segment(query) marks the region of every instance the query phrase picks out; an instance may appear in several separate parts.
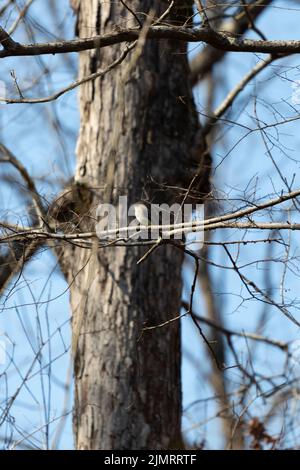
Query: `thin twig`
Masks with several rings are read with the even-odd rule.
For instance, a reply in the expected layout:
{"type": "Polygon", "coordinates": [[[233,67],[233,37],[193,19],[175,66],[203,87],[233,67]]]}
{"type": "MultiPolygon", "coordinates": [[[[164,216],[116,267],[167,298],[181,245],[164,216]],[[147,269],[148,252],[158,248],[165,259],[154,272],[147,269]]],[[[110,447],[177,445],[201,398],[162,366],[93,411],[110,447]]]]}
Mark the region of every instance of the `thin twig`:
{"type": "Polygon", "coordinates": [[[118,58],[105,69],[93,73],[74,82],[51,95],[41,98],[28,98],[16,99],[4,97],[0,97],[0,101],[5,102],[8,104],[20,104],[29,103],[33,104],[42,103],[46,103],[57,99],[61,96],[67,92],[71,91],[81,85],[89,81],[92,81],[98,78],[102,77],[113,69],[120,64],[121,64],[131,50],[135,47],[136,43],[135,42],[126,47],[118,58]]]}
{"type": "Polygon", "coordinates": [[[122,5],[133,15],[138,24],[141,29],[143,25],[142,24],[136,13],[123,1],[125,0],[121,0],[122,5]]]}

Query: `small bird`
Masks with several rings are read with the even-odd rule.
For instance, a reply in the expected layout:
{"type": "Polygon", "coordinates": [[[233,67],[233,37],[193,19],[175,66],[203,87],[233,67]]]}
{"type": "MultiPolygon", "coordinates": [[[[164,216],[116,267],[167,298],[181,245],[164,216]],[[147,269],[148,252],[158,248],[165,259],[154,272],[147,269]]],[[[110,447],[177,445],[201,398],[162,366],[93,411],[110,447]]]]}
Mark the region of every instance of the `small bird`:
{"type": "Polygon", "coordinates": [[[135,216],[137,220],[141,226],[147,226],[149,225],[148,210],[146,206],[141,202],[139,202],[134,205],[135,216]]]}

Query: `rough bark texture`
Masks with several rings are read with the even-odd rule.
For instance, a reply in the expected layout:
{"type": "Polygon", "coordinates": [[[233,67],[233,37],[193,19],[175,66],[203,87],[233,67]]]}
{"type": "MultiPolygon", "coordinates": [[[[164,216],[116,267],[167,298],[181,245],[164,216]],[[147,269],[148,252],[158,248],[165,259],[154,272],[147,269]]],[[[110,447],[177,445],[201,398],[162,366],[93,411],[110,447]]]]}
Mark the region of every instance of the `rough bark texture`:
{"type": "MultiPolygon", "coordinates": [[[[180,446],[181,397],[180,378],[180,330],[179,322],[141,334],[143,327],[159,324],[178,315],[180,307],[182,253],[173,248],[162,246],[140,265],[135,264],[146,248],[112,248],[88,250],[72,246],[64,250],[62,266],[70,285],[74,335],[81,328],[75,357],[75,399],[74,426],[77,449],[165,449],[180,446]]],[[[146,196],[153,202],[173,202],[179,197],[177,192],[157,191],[161,184],[183,187],[188,187],[192,172],[192,161],[203,149],[197,141],[198,121],[188,81],[188,70],[185,44],[165,41],[148,41],[139,57],[132,52],[120,66],[101,79],[84,84],[80,90],[81,129],[77,149],[77,161],[76,181],[91,188],[93,192],[93,208],[100,202],[117,202],[118,195],[127,195],[130,204],[146,196]]],[[[77,6],[79,37],[109,32],[118,24],[134,24],[135,20],[120,2],[99,2],[95,0],[82,0],[77,6]]],[[[80,56],[80,78],[112,63],[120,54],[125,45],[118,45],[104,50],[84,52],[80,56]]],[[[158,17],[170,3],[163,1],[136,0],[129,3],[132,10],[147,13],[153,8],[158,17]]],[[[174,20],[181,21],[184,11],[173,11],[174,20]]],[[[145,16],[138,14],[144,22],[145,16]]]]}

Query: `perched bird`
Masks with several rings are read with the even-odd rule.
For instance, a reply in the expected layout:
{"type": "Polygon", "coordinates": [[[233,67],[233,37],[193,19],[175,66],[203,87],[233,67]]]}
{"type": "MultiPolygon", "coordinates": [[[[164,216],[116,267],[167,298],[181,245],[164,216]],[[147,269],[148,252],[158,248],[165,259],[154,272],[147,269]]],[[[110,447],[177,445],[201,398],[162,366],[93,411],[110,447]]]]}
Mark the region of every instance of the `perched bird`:
{"type": "Polygon", "coordinates": [[[135,216],[137,220],[141,226],[147,226],[149,225],[148,210],[146,206],[141,202],[139,202],[134,205],[135,216]]]}

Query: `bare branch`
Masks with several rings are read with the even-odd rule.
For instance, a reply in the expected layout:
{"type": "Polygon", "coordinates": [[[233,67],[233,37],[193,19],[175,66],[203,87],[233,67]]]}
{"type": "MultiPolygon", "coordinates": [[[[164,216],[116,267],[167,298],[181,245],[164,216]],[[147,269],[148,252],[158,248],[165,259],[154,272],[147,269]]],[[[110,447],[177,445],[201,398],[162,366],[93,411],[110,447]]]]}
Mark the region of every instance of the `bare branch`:
{"type": "Polygon", "coordinates": [[[0,101],[5,102],[8,104],[33,104],[44,103],[54,101],[64,94],[68,92],[89,81],[92,81],[103,76],[120,64],[121,64],[128,54],[135,46],[137,42],[134,42],[126,47],[119,57],[107,67],[103,70],[100,70],[78,80],[65,87],[51,95],[45,97],[39,98],[23,98],[17,99],[0,97],[0,101]]]}
{"type": "MultiPolygon", "coordinates": [[[[203,42],[209,44],[215,48],[224,51],[247,52],[275,54],[282,54],[280,55],[300,53],[300,40],[274,40],[268,41],[248,39],[241,39],[232,35],[230,32],[218,32],[206,27],[200,28],[195,28],[171,26],[162,26],[158,25],[150,27],[147,35],[149,39],[169,39],[187,42],[203,42]]],[[[23,45],[13,42],[9,42],[10,46],[0,52],[0,58],[15,56],[32,56],[48,54],[58,54],[82,51],[101,48],[124,42],[133,42],[139,38],[140,28],[133,28],[131,29],[123,29],[101,36],[96,36],[89,38],[66,41],[61,41],[23,45]]],[[[6,35],[3,40],[9,41],[6,35]]]]}
{"type": "MultiPolygon", "coordinates": [[[[218,330],[227,336],[236,336],[250,339],[254,341],[264,342],[270,345],[278,348],[284,351],[288,351],[288,344],[284,342],[277,340],[272,339],[255,333],[243,332],[238,332],[224,327],[218,324],[203,316],[194,313],[195,319],[196,317],[199,322],[204,323],[213,328],[218,330]]],[[[187,301],[182,303],[186,310],[188,307],[187,301]]]]}
{"type": "Polygon", "coordinates": [[[209,21],[207,16],[205,8],[203,7],[202,0],[195,0],[196,5],[197,9],[202,21],[202,24],[209,25],[209,21]]]}
{"type": "Polygon", "coordinates": [[[140,20],[136,14],[124,1],[125,0],[121,0],[122,5],[130,12],[135,19],[138,24],[141,29],[143,25],[142,24],[140,20]]]}
{"type": "MultiPolygon", "coordinates": [[[[13,34],[17,28],[20,22],[26,15],[29,8],[33,2],[35,0],[28,0],[21,10],[19,9],[19,14],[18,16],[11,27],[10,28],[8,34],[9,32],[9,35],[13,34]]],[[[18,8],[20,7],[16,7],[18,8]]]]}
{"type": "Polygon", "coordinates": [[[3,47],[4,51],[6,51],[10,56],[10,53],[14,54],[14,51],[20,47],[20,44],[14,41],[6,31],[0,26],[0,43],[3,47]]]}
{"type": "Polygon", "coordinates": [[[23,243],[21,245],[13,243],[10,247],[8,252],[4,255],[0,257],[0,294],[1,296],[9,283],[16,274],[21,273],[25,265],[37,252],[41,247],[44,241],[38,240],[33,242],[32,242],[27,245],[23,243]]]}
{"type": "Polygon", "coordinates": [[[36,188],[33,180],[29,174],[26,169],[16,157],[11,153],[7,147],[0,143],[0,162],[10,163],[12,165],[18,170],[25,182],[33,200],[35,208],[37,218],[39,219],[42,224],[46,216],[42,202],[39,194],[36,188]]]}
{"type": "Polygon", "coordinates": [[[261,38],[261,39],[266,40],[266,38],[264,34],[259,30],[255,24],[254,20],[251,14],[251,12],[248,5],[245,0],[241,0],[244,7],[245,12],[252,30],[256,32],[261,38]]]}
{"type": "Polygon", "coordinates": [[[271,63],[278,58],[271,55],[264,60],[260,61],[234,88],[230,92],[223,101],[214,112],[212,116],[209,117],[208,121],[205,125],[202,130],[202,135],[207,135],[210,131],[212,127],[224,114],[230,107],[233,103],[236,98],[244,89],[248,83],[262,71],[271,63]]]}
{"type": "Polygon", "coordinates": [[[174,0],[172,0],[169,6],[159,18],[155,21],[154,20],[153,26],[157,25],[163,22],[163,21],[171,12],[174,6],[174,0]]]}

